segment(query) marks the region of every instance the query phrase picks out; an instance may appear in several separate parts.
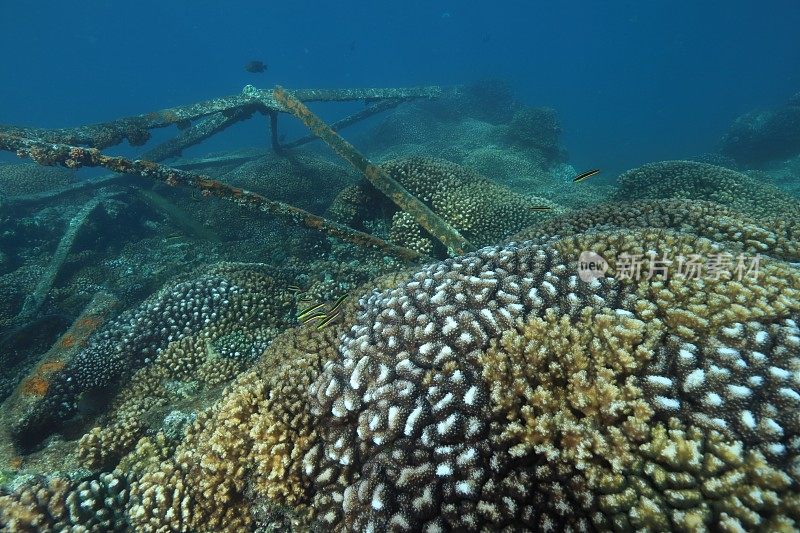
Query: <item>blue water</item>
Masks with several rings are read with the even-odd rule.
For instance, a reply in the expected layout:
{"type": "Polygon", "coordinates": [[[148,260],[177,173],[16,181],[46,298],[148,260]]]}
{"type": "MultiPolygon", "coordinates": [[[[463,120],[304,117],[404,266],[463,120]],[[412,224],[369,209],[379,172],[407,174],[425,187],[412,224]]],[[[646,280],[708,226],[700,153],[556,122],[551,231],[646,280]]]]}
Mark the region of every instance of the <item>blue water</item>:
{"type": "MultiPolygon", "coordinates": [[[[684,157],[717,150],[720,137],[735,117],[754,108],[779,106],[800,89],[800,46],[796,37],[800,21],[800,3],[796,0],[701,2],[690,0],[671,1],[473,2],[437,1],[372,2],[348,0],[333,2],[90,1],[72,2],[15,2],[3,0],[0,6],[0,123],[57,127],[100,121],[238,92],[248,82],[266,88],[278,83],[290,88],[315,87],[402,86],[426,84],[457,84],[492,76],[510,81],[518,99],[528,104],[552,106],[560,113],[570,160],[577,168],[600,167],[614,173],[653,160],[684,157]],[[241,67],[251,59],[262,59],[270,68],[264,75],[247,74],[241,67]]],[[[250,121],[209,144],[252,145],[262,141],[264,122],[250,121]]]]}

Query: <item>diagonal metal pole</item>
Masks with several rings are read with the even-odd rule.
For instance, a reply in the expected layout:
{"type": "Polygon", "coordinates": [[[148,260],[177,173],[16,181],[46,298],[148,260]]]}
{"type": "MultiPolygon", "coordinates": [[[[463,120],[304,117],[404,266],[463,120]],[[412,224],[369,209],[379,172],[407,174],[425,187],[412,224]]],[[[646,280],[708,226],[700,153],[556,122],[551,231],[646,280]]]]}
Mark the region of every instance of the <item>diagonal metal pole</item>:
{"type": "Polygon", "coordinates": [[[334,151],[364,174],[367,179],[402,210],[412,215],[417,222],[446,247],[450,255],[460,255],[475,249],[458,231],[379,167],[373,164],[306,107],[300,100],[278,85],[274,91],[275,99],[287,110],[303,122],[311,131],[329,145],[334,151]]]}

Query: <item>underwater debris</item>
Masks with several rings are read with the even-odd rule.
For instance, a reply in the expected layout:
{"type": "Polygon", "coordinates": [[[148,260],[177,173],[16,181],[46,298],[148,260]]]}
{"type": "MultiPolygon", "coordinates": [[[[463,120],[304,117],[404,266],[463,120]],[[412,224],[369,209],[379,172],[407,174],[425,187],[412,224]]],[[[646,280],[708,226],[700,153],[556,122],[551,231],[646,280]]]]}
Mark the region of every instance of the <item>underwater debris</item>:
{"type": "Polygon", "coordinates": [[[599,173],[601,169],[593,169],[588,171],[587,171],[580,174],[574,177],[572,181],[575,182],[581,182],[599,173]]]}
{"type": "MultiPolygon", "coordinates": [[[[329,125],[331,129],[338,132],[347,127],[376,114],[396,107],[407,100],[396,98],[383,99],[361,110],[329,125]]],[[[300,138],[294,141],[280,145],[284,149],[292,149],[313,141],[320,138],[316,135],[311,134],[300,138]]]]}
{"type": "MultiPolygon", "coordinates": [[[[103,148],[119,144],[127,139],[134,147],[145,143],[149,135],[148,130],[161,128],[172,125],[183,125],[207,116],[220,113],[224,116],[230,117],[242,112],[258,110],[266,114],[273,112],[285,112],[284,108],[275,102],[271,90],[263,91],[248,85],[243,89],[242,93],[124,118],[113,121],[70,128],[49,129],[0,125],[0,133],[22,137],[44,142],[103,148]]],[[[303,89],[294,91],[294,95],[302,101],[347,101],[360,100],[369,101],[389,99],[409,100],[420,98],[438,98],[445,90],[437,86],[428,87],[349,89],[303,89]]],[[[456,87],[450,90],[456,92],[460,89],[456,87]]],[[[233,122],[225,122],[225,128],[233,122]]],[[[189,138],[193,134],[189,134],[184,137],[189,138]]]]}
{"type": "Polygon", "coordinates": [[[43,304],[73,247],[79,233],[89,218],[102,203],[113,196],[107,194],[90,199],[69,221],[65,231],[53,255],[49,265],[37,284],[33,292],[26,297],[19,315],[12,322],[16,324],[22,324],[34,318],[43,304]]]}
{"type": "Polygon", "coordinates": [[[459,232],[422,202],[410,193],[384,170],[373,164],[306,107],[298,98],[278,85],[274,90],[274,96],[277,102],[303,122],[310,130],[328,144],[336,153],[356,167],[372,184],[401,209],[411,214],[417,222],[445,246],[451,255],[458,255],[474,250],[474,246],[467,241],[459,232]]]}
{"type": "Polygon", "coordinates": [[[267,65],[259,60],[254,60],[249,62],[245,65],[244,70],[251,73],[264,73],[267,69],[267,65]]]}
{"type": "Polygon", "coordinates": [[[176,169],[153,162],[104,155],[98,149],[51,143],[0,133],[0,149],[14,152],[21,157],[29,157],[41,165],[60,165],[72,168],[101,166],[122,174],[133,174],[163,182],[172,186],[182,185],[199,189],[205,195],[220,197],[241,206],[265,212],[304,227],[337,237],[356,245],[376,248],[384,253],[406,260],[412,261],[421,257],[420,253],[387,242],[375,236],[352,229],[299,208],[269,199],[261,195],[231,186],[198,173],[176,169]]]}

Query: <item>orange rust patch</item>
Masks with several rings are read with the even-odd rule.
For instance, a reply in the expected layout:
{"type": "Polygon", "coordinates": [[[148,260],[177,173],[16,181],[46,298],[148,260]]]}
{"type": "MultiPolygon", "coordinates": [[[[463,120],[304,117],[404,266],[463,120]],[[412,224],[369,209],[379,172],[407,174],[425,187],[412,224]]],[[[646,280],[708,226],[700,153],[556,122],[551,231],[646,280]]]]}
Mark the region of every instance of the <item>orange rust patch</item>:
{"type": "Polygon", "coordinates": [[[44,375],[51,374],[59,371],[63,369],[65,365],[64,361],[58,360],[51,360],[42,363],[38,368],[37,372],[44,375]]]}
{"type": "Polygon", "coordinates": [[[95,315],[88,315],[83,317],[77,322],[77,326],[81,328],[92,329],[96,328],[101,322],[101,318],[95,315]]]}
{"type": "Polygon", "coordinates": [[[76,342],[75,336],[70,333],[65,333],[62,337],[60,341],[60,346],[63,348],[71,348],[75,346],[76,342]]]}
{"type": "Polygon", "coordinates": [[[45,395],[49,387],[49,381],[39,376],[34,376],[27,379],[23,382],[21,391],[23,395],[42,397],[45,395]]]}

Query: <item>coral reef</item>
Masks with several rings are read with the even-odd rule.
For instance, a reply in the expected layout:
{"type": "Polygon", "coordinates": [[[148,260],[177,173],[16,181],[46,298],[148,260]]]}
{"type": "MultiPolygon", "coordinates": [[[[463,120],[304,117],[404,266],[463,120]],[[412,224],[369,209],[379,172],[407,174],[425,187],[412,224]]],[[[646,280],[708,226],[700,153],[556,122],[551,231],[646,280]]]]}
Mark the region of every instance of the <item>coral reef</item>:
{"type": "Polygon", "coordinates": [[[65,478],[55,477],[48,479],[40,477],[27,480],[12,493],[0,496],[0,526],[4,531],[25,532],[52,532],[71,531],[106,532],[128,531],[128,522],[124,513],[128,500],[128,488],[124,476],[118,476],[108,473],[103,473],[77,482],[65,478]]]}
{"type": "Polygon", "coordinates": [[[551,160],[566,160],[566,154],[560,143],[561,127],[555,110],[548,108],[526,107],[519,109],[515,112],[504,133],[510,144],[526,148],[532,148],[539,151],[551,160]]]}
{"type": "MultiPolygon", "coordinates": [[[[800,521],[798,426],[800,354],[800,271],[781,261],[764,258],[758,278],[726,275],[697,279],[659,275],[630,279],[606,277],[588,283],[577,279],[576,260],[584,249],[600,253],[617,269],[620,254],[669,256],[724,253],[727,248],[694,235],[659,229],[617,229],[494,247],[372,282],[373,292],[345,302],[343,320],[323,329],[305,326],[280,333],[254,366],[234,380],[215,404],[193,416],[173,402],[158,431],[148,433],[120,460],[111,477],[125,476],[129,490],[124,521],[138,531],[241,531],[257,526],[359,530],[489,529],[493,530],[634,529],[792,529],[800,521]]],[[[195,373],[187,335],[158,356],[176,375],[195,373]]],[[[50,523],[59,518],[37,503],[28,523],[50,523]]],[[[11,504],[22,500],[23,488],[3,496],[11,504]]],[[[39,501],[53,500],[41,485],[39,501]]],[[[136,374],[156,371],[158,360],[136,374]]],[[[73,490],[73,482],[59,488],[61,495],[73,490]]]]}
{"type": "Polygon", "coordinates": [[[762,281],[725,279],[715,281],[651,278],[629,283],[609,277],[584,284],[575,275],[574,262],[582,249],[593,249],[607,257],[653,251],[665,255],[718,252],[721,248],[705,240],[664,231],[593,233],[548,243],[483,249],[477,253],[427,267],[397,288],[367,297],[358,320],[342,340],[337,361],[327,366],[313,387],[315,413],[320,417],[322,444],[305,462],[316,482],[315,508],[323,525],[351,530],[499,529],[676,528],[704,525],[711,527],[793,527],[800,516],[797,494],[797,364],[799,354],[800,274],[781,262],[765,264],[762,281]]]}
{"type": "MultiPolygon", "coordinates": [[[[325,363],[336,357],[337,338],[354,320],[356,301],[348,301],[342,306],[344,320],[322,330],[309,326],[290,330],[278,336],[255,366],[229,386],[225,395],[213,407],[202,413],[191,426],[185,439],[169,458],[159,458],[164,448],[154,439],[147,439],[140,442],[133,461],[146,466],[125,465],[125,469],[140,472],[132,484],[130,518],[137,530],[146,531],[167,527],[173,530],[242,531],[251,526],[257,502],[267,502],[274,510],[275,506],[293,511],[272,518],[308,525],[311,482],[302,460],[318,440],[319,425],[311,413],[307,391],[325,363]]],[[[401,275],[393,274],[373,281],[370,286],[384,287],[396,284],[401,275]]]]}
{"type": "Polygon", "coordinates": [[[767,111],[755,111],[738,117],[731,125],[728,132],[723,136],[721,153],[735,160],[738,164],[750,167],[761,167],[773,161],[786,159],[800,154],[800,98],[796,94],[782,107],[767,111]]]}
{"type": "Polygon", "coordinates": [[[31,195],[70,185],[76,181],[74,172],[67,169],[46,167],[33,164],[0,164],[0,198],[9,197],[31,195]]]}
{"type": "Polygon", "coordinates": [[[569,213],[531,226],[509,237],[507,241],[521,241],[557,235],[563,237],[593,230],[648,228],[672,229],[703,237],[722,244],[729,250],[768,255],[789,261],[797,261],[800,257],[800,225],[777,222],[771,224],[753,219],[731,208],[710,201],[681,199],[658,199],[593,205],[581,211],[569,213]]]}
{"type": "MultiPolygon", "coordinates": [[[[440,215],[471,242],[477,245],[492,243],[540,219],[550,216],[551,211],[540,211],[535,208],[543,206],[557,212],[559,206],[545,199],[515,193],[468,168],[443,160],[431,158],[412,157],[384,162],[381,167],[410,192],[440,215]]],[[[354,206],[354,202],[366,202],[370,209],[367,213],[373,217],[394,216],[393,206],[389,205],[365,184],[360,191],[344,190],[331,207],[332,212],[342,213],[358,225],[364,225],[365,221],[352,218],[365,214],[364,204],[354,206]]],[[[390,234],[393,242],[418,250],[434,250],[438,255],[442,253],[441,247],[404,216],[394,217],[390,234]]]]}
{"type": "Polygon", "coordinates": [[[136,308],[125,312],[91,337],[86,348],[65,364],[64,368],[53,376],[42,399],[14,424],[12,434],[22,447],[32,446],[51,433],[76,412],[81,395],[100,389],[119,385],[120,380],[127,379],[137,369],[150,364],[173,342],[189,337],[214,340],[238,330],[245,330],[254,347],[250,353],[240,354],[245,359],[262,351],[271,336],[258,334],[262,328],[274,328],[287,323],[290,301],[274,284],[273,279],[254,266],[223,264],[185,282],[166,288],[136,308]]]}
{"type": "Polygon", "coordinates": [[[619,189],[617,199],[622,201],[663,198],[683,198],[712,201],[735,209],[758,219],[776,217],[800,220],[800,200],[791,196],[768,184],[758,182],[747,176],[733,170],[708,164],[690,161],[664,161],[655,163],[650,163],[623,173],[618,180],[619,189]]]}
{"type": "Polygon", "coordinates": [[[240,166],[220,177],[221,181],[266,195],[270,198],[288,203],[318,213],[323,212],[332,201],[336,192],[350,184],[357,182],[359,175],[348,167],[339,165],[312,153],[301,153],[288,156],[268,154],[240,166]]]}

